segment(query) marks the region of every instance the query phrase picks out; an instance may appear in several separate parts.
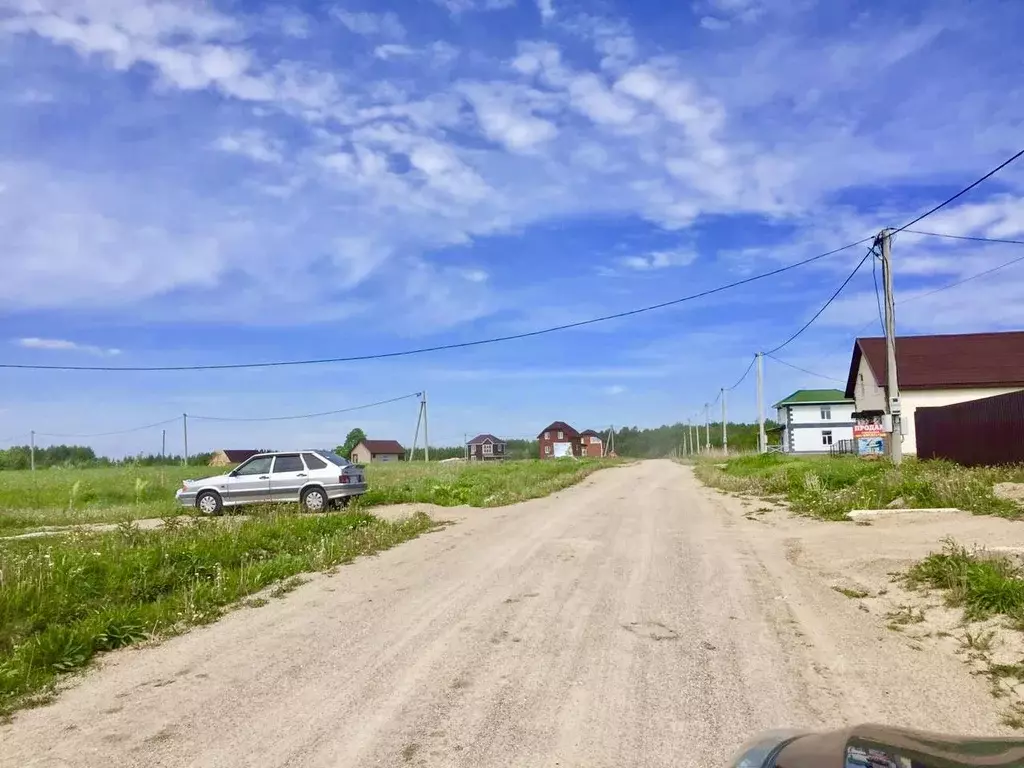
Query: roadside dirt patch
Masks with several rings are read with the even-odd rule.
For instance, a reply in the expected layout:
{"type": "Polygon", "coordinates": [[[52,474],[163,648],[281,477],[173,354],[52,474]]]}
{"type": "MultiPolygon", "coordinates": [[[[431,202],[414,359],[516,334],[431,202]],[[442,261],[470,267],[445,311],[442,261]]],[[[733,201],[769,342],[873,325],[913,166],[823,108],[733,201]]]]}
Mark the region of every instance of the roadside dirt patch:
{"type": "Polygon", "coordinates": [[[1024,483],[1002,482],[995,485],[993,489],[995,495],[999,498],[1011,501],[1015,503],[1020,507],[1024,507],[1024,483]]]}
{"type": "Polygon", "coordinates": [[[911,566],[943,548],[944,539],[950,538],[969,549],[980,548],[1024,562],[1024,523],[961,512],[922,512],[882,515],[857,523],[820,521],[792,514],[774,506],[755,519],[738,501],[708,488],[709,494],[715,494],[737,517],[755,521],[764,547],[779,546],[789,564],[803,571],[875,623],[876,627],[909,649],[927,656],[937,653],[962,662],[965,682],[973,677],[985,685],[1005,723],[1024,727],[1024,633],[1012,628],[1004,617],[980,622],[964,622],[962,609],[948,607],[941,591],[907,589],[903,577],[911,566]]]}

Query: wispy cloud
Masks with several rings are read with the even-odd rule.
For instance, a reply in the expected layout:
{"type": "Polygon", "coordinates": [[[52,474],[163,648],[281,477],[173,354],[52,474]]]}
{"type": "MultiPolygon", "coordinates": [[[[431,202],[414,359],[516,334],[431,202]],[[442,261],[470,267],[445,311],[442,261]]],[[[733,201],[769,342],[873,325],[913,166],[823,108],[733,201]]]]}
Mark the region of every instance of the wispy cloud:
{"type": "Polygon", "coordinates": [[[391,12],[380,13],[364,12],[353,12],[335,8],[332,13],[348,30],[356,34],[370,37],[377,36],[395,39],[403,39],[406,34],[405,28],[395,13],[391,12]]]}
{"type": "Polygon", "coordinates": [[[115,356],[121,354],[121,350],[114,348],[106,348],[93,345],[81,344],[69,340],[49,338],[26,337],[14,340],[15,344],[23,348],[50,351],[75,352],[98,356],[115,356]]]}

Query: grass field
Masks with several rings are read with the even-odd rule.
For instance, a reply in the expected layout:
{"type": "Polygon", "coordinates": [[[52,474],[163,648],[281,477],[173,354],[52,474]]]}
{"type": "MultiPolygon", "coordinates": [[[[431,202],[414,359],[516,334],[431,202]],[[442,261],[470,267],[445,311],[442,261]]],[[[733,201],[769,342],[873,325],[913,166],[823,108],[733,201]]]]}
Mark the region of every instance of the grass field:
{"type": "MultiPolygon", "coordinates": [[[[0,536],[37,527],[164,517],[183,512],[173,497],[182,480],[220,473],[221,468],[191,467],[129,467],[86,469],[58,469],[0,472],[0,536]]],[[[370,489],[360,502],[363,507],[405,502],[424,502],[447,506],[467,505],[482,507],[499,506],[546,495],[573,484],[612,461],[598,459],[577,461],[519,461],[461,464],[417,463],[373,464],[366,467],[370,489]]]]}
{"type": "Polygon", "coordinates": [[[144,532],[127,522],[114,531],[2,542],[0,551],[0,715],[46,700],[59,676],[86,665],[98,653],[152,638],[160,638],[217,618],[228,605],[276,583],[272,596],[280,596],[300,583],[295,574],[326,569],[387,548],[432,529],[436,524],[423,514],[398,522],[384,522],[363,511],[328,516],[270,515],[223,525],[207,520],[144,532]]]}
{"type": "Polygon", "coordinates": [[[1024,467],[968,468],[946,462],[906,459],[898,469],[883,461],[865,461],[852,456],[834,457],[794,457],[774,453],[733,458],[723,466],[708,462],[697,464],[697,476],[707,484],[728,491],[783,498],[798,512],[826,519],[844,520],[852,509],[883,508],[894,502],[901,507],[954,507],[980,514],[992,514],[1014,518],[1024,516],[1024,510],[1012,502],[995,496],[993,486],[999,482],[1024,482],[1024,467]]]}

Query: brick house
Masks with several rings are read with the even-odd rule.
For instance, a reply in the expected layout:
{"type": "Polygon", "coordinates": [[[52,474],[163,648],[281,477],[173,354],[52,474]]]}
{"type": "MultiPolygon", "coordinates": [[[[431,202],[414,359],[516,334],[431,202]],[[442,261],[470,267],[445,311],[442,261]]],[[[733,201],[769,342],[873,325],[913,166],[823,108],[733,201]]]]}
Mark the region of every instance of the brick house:
{"type": "Polygon", "coordinates": [[[556,421],[549,425],[538,435],[539,449],[539,458],[544,459],[567,457],[580,457],[583,453],[583,447],[580,433],[575,429],[563,421],[556,421]]]}
{"type": "Polygon", "coordinates": [[[477,460],[487,461],[490,460],[504,460],[506,452],[506,442],[490,434],[484,433],[475,437],[467,443],[467,458],[472,461],[477,460]]]}
{"type": "Polygon", "coordinates": [[[604,446],[603,439],[597,431],[589,429],[580,433],[582,451],[582,455],[589,457],[602,457],[604,454],[604,446]]]}

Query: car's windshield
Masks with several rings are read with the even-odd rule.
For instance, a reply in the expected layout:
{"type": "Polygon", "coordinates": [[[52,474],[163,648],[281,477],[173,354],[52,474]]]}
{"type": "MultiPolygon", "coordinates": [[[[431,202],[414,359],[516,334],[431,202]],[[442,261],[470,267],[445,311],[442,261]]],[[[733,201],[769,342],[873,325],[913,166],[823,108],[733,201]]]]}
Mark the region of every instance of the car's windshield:
{"type": "Polygon", "coordinates": [[[331,451],[318,450],[317,453],[334,464],[340,467],[350,466],[351,462],[331,451]]]}

